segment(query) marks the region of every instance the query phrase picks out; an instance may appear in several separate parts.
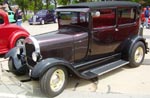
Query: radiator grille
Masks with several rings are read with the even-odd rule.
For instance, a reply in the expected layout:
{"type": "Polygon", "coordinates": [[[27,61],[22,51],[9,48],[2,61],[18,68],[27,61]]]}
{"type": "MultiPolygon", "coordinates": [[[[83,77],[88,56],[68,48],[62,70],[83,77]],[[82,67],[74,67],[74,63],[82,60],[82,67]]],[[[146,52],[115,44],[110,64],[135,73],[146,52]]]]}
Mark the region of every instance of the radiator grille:
{"type": "Polygon", "coordinates": [[[26,57],[26,58],[28,65],[33,66],[37,63],[32,60],[32,54],[35,50],[34,44],[31,44],[25,43],[26,57]]]}

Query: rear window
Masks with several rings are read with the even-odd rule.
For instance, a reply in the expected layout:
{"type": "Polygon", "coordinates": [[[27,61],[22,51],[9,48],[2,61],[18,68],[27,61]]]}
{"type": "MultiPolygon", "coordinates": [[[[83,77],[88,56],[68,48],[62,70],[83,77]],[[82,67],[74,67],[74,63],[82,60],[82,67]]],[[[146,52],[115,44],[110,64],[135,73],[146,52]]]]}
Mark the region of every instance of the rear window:
{"type": "Polygon", "coordinates": [[[123,24],[132,23],[136,20],[135,19],[136,12],[134,8],[121,8],[119,9],[118,10],[118,24],[123,24]]]}

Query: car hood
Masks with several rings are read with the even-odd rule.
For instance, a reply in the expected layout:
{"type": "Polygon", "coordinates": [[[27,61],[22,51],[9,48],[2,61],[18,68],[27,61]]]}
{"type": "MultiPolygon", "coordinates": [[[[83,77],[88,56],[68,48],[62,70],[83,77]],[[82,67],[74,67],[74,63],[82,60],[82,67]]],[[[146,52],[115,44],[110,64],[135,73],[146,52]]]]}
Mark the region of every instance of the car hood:
{"type": "Polygon", "coordinates": [[[75,37],[77,36],[74,36],[80,33],[83,33],[83,30],[79,28],[68,28],[70,27],[66,28],[50,32],[49,32],[42,34],[36,35],[34,36],[37,40],[40,45],[41,46],[45,44],[51,45],[56,44],[67,43],[65,42],[73,43],[74,39],[77,39],[75,37]]]}
{"type": "Polygon", "coordinates": [[[51,45],[63,43],[68,42],[72,42],[73,40],[73,36],[68,34],[63,34],[59,32],[61,31],[52,31],[54,32],[50,32],[42,34],[35,36],[35,40],[36,38],[40,46],[51,45]]]}
{"type": "Polygon", "coordinates": [[[76,33],[77,33],[76,30],[70,29],[61,29],[56,31],[45,33],[46,34],[42,34],[35,36],[35,38],[37,41],[39,45],[40,51],[43,58],[54,57],[58,57],[63,58],[70,61],[74,59],[70,58],[70,57],[74,52],[73,53],[74,45],[74,41],[76,33]],[[67,53],[69,55],[64,55],[67,53]]]}

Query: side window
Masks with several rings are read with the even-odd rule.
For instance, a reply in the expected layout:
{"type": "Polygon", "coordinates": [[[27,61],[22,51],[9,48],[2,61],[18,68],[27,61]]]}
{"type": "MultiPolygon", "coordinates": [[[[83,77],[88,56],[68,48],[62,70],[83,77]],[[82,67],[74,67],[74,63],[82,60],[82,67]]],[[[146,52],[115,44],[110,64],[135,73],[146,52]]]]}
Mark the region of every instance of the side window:
{"type": "Polygon", "coordinates": [[[99,9],[101,10],[96,10],[92,12],[93,24],[93,28],[97,28],[104,27],[114,26],[116,22],[115,13],[116,12],[115,9],[99,9]]]}
{"type": "Polygon", "coordinates": [[[122,24],[133,23],[135,20],[136,10],[133,8],[122,8],[118,9],[118,24],[122,24]]]}
{"type": "Polygon", "coordinates": [[[4,22],[4,20],[2,16],[0,16],[0,24],[3,24],[4,22]]]}

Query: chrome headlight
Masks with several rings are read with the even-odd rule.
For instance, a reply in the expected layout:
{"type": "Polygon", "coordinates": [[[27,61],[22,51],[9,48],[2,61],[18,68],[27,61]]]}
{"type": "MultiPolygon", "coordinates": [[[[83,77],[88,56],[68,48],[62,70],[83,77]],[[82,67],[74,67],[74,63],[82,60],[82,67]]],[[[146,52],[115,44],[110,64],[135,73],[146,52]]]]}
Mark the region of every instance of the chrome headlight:
{"type": "Polygon", "coordinates": [[[39,53],[38,52],[34,52],[33,51],[32,56],[33,61],[38,62],[36,61],[40,60],[41,57],[39,53]]]}

